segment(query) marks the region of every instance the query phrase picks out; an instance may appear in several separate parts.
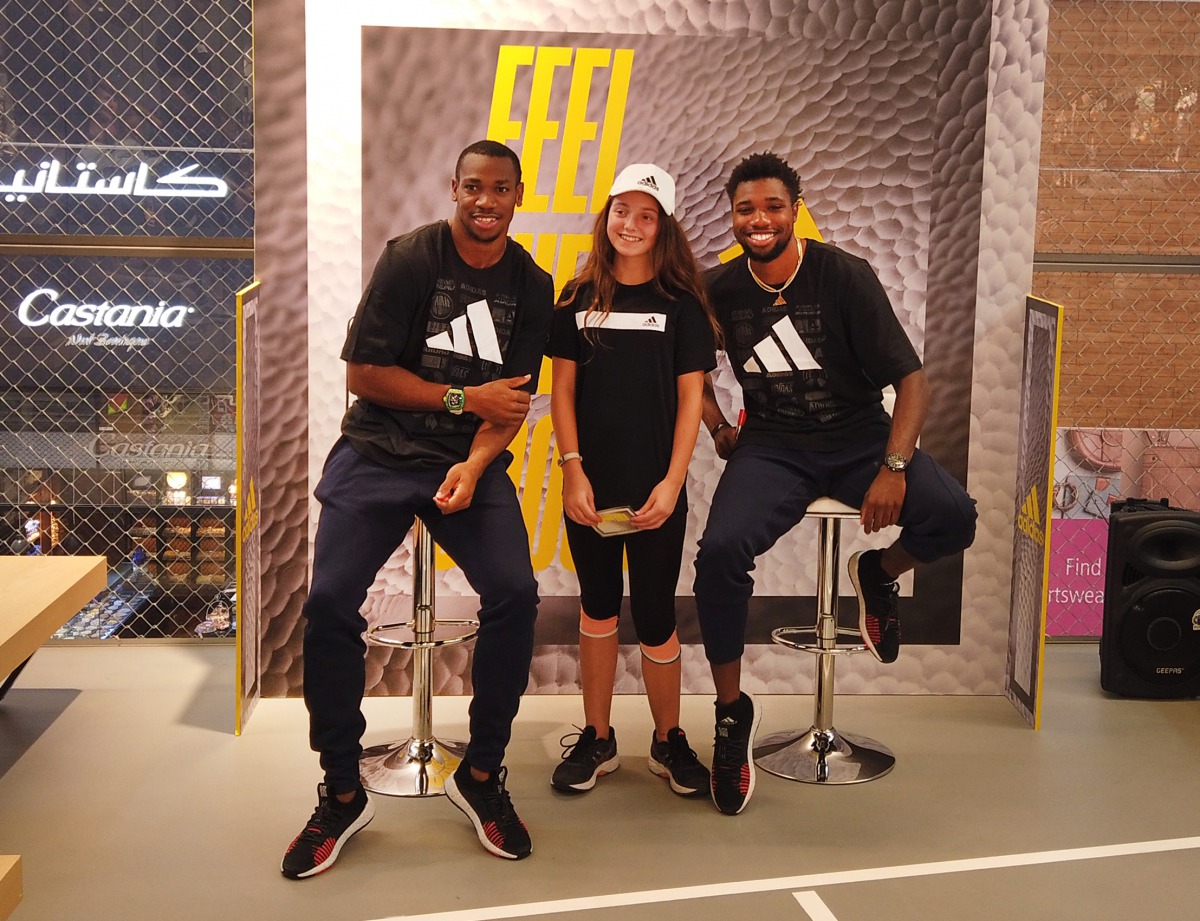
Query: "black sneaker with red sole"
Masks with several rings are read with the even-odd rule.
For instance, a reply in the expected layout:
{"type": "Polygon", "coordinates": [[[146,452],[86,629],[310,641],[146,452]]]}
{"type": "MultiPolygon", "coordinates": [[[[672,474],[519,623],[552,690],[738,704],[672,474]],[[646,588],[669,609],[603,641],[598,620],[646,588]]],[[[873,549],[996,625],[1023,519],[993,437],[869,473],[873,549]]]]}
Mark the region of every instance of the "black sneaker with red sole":
{"type": "Polygon", "coordinates": [[[532,850],[531,839],[524,824],[517,815],[506,787],[507,769],[502,767],[485,781],[475,780],[464,760],[453,774],[445,781],[444,790],[449,800],[470,819],[484,848],[496,856],[516,860],[529,856],[532,850]]]}
{"type": "Polygon", "coordinates": [[[305,827],[288,848],[281,864],[281,872],[287,878],[297,880],[314,876],[330,868],[336,861],[342,848],[351,837],[370,823],[374,816],[374,806],[361,786],[351,802],[343,804],[330,794],[326,784],[318,784],[318,805],[305,827]]]}

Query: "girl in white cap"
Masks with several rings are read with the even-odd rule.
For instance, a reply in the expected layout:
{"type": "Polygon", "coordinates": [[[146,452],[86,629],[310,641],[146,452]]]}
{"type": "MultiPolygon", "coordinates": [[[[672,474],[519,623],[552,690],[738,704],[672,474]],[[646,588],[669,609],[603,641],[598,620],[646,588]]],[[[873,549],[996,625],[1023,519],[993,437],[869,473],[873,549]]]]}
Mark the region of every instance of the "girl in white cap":
{"type": "Polygon", "coordinates": [[[630,165],[617,176],[605,206],[594,223],[592,250],[581,272],[566,286],[556,310],[547,351],[553,360],[552,416],[563,475],[563,503],[567,536],[580,585],[580,656],[585,728],[564,738],[563,760],[553,773],[552,786],[564,792],[583,792],[619,766],[615,732],[609,721],[618,648],[617,623],[624,591],[622,558],[628,556],[630,610],[642,656],[642,674],[655,726],[648,765],[680,795],[707,794],[710,772],[698,760],[679,725],[681,676],[674,604],[687,518],[686,473],[699,428],[704,374],[713,368],[720,331],[700,282],[698,267],[675,213],[675,180],[654,163],[630,165]]]}

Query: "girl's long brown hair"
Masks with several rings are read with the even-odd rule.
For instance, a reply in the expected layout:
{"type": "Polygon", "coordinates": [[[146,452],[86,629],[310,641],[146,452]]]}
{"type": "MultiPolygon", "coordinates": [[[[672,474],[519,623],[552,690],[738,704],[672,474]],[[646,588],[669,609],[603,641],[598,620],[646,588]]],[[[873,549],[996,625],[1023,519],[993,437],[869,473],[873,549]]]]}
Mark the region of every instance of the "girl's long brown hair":
{"type": "MultiPolygon", "coordinates": [[[[699,303],[712,330],[716,347],[723,348],[723,334],[700,278],[700,270],[685,234],[678,220],[672,215],[667,215],[658,204],[658,229],[652,253],[652,282],[657,293],[670,300],[677,300],[680,293],[690,295],[699,303]]],[[[583,267],[573,280],[566,285],[559,307],[565,307],[573,303],[580,289],[589,284],[593,292],[593,301],[587,306],[586,318],[598,313],[603,320],[611,311],[617,285],[614,270],[616,251],[607,235],[607,222],[614,199],[611,195],[595,220],[592,233],[593,245],[583,267]]],[[[583,335],[594,344],[594,329],[585,322],[583,335]]]]}

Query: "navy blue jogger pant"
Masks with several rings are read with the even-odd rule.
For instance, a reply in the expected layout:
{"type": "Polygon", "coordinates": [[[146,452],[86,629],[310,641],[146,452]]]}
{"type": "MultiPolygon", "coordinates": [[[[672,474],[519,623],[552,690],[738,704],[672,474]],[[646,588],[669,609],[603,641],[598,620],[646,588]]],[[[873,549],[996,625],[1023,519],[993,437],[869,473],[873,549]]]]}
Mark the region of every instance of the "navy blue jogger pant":
{"type": "MultiPolygon", "coordinates": [[[[879,469],[887,440],[883,439],[829,452],[791,450],[780,447],[746,444],[736,446],[719,481],[696,559],[694,589],[698,618],[708,661],[719,666],[742,657],[756,558],[764,553],[801,520],[810,502],[825,495],[858,508],[879,469]]],[[[974,539],[976,516],[975,503],[957,482],[924,452],[916,451],[906,472],[907,491],[899,519],[901,546],[918,561],[927,563],[967,548],[974,539]]]]}
{"type": "Polygon", "coordinates": [[[304,605],[304,696],[310,717],[310,744],[319,755],[327,784],[336,794],[357,789],[365,720],[360,709],[365,688],[365,620],[359,611],[378,571],[408,534],[416,516],[425,523],[436,542],[454,559],[481,600],[471,676],[474,695],[469,709],[470,739],[465,757],[472,766],[489,772],[500,768],[531,664],[538,595],[528,549],[528,539],[514,487],[505,470],[511,457],[505,452],[489,466],[477,484],[470,507],[444,516],[431,500],[446,475],[444,468],[403,472],[361,457],[343,437],[333,447],[314,495],[322,505],[316,536],[310,593],[304,605]]]}

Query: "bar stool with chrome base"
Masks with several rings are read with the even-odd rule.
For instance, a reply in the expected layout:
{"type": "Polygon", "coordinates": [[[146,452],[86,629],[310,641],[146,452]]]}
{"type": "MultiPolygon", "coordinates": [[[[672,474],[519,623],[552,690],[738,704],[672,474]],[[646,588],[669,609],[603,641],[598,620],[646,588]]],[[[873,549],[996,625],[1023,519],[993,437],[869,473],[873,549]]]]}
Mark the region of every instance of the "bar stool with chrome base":
{"type": "Polygon", "coordinates": [[[864,652],[865,644],[838,644],[838,636],[860,636],[858,629],[838,627],[837,618],[840,530],[842,520],[859,518],[858,510],[828,497],[815,499],[807,508],[806,517],[817,518],[819,526],[819,554],[817,572],[817,623],[808,627],[783,627],[772,630],[772,640],[777,644],[815,654],[817,661],[813,724],[806,732],[788,731],[767,736],[754,746],[755,763],[769,773],[789,779],[808,783],[845,784],[864,782],[883,776],[895,766],[895,757],[887,747],[870,738],[838,732],[833,725],[833,702],[836,660],[838,656],[864,652]],[[802,642],[794,637],[815,637],[815,642],[802,642]]]}
{"type": "Polygon", "coordinates": [[[418,518],[414,525],[414,612],[412,621],[376,625],[367,631],[368,644],[412,650],[413,673],[412,678],[413,734],[407,741],[382,744],[365,749],[360,759],[360,776],[365,790],[385,795],[417,797],[442,795],[444,782],[455,770],[465,754],[466,742],[434,738],[432,730],[432,650],[471,641],[477,633],[478,622],[474,620],[447,620],[436,622],[434,614],[434,541],[423,523],[418,518]],[[439,627],[459,628],[463,631],[441,639],[434,635],[439,627]]]}

